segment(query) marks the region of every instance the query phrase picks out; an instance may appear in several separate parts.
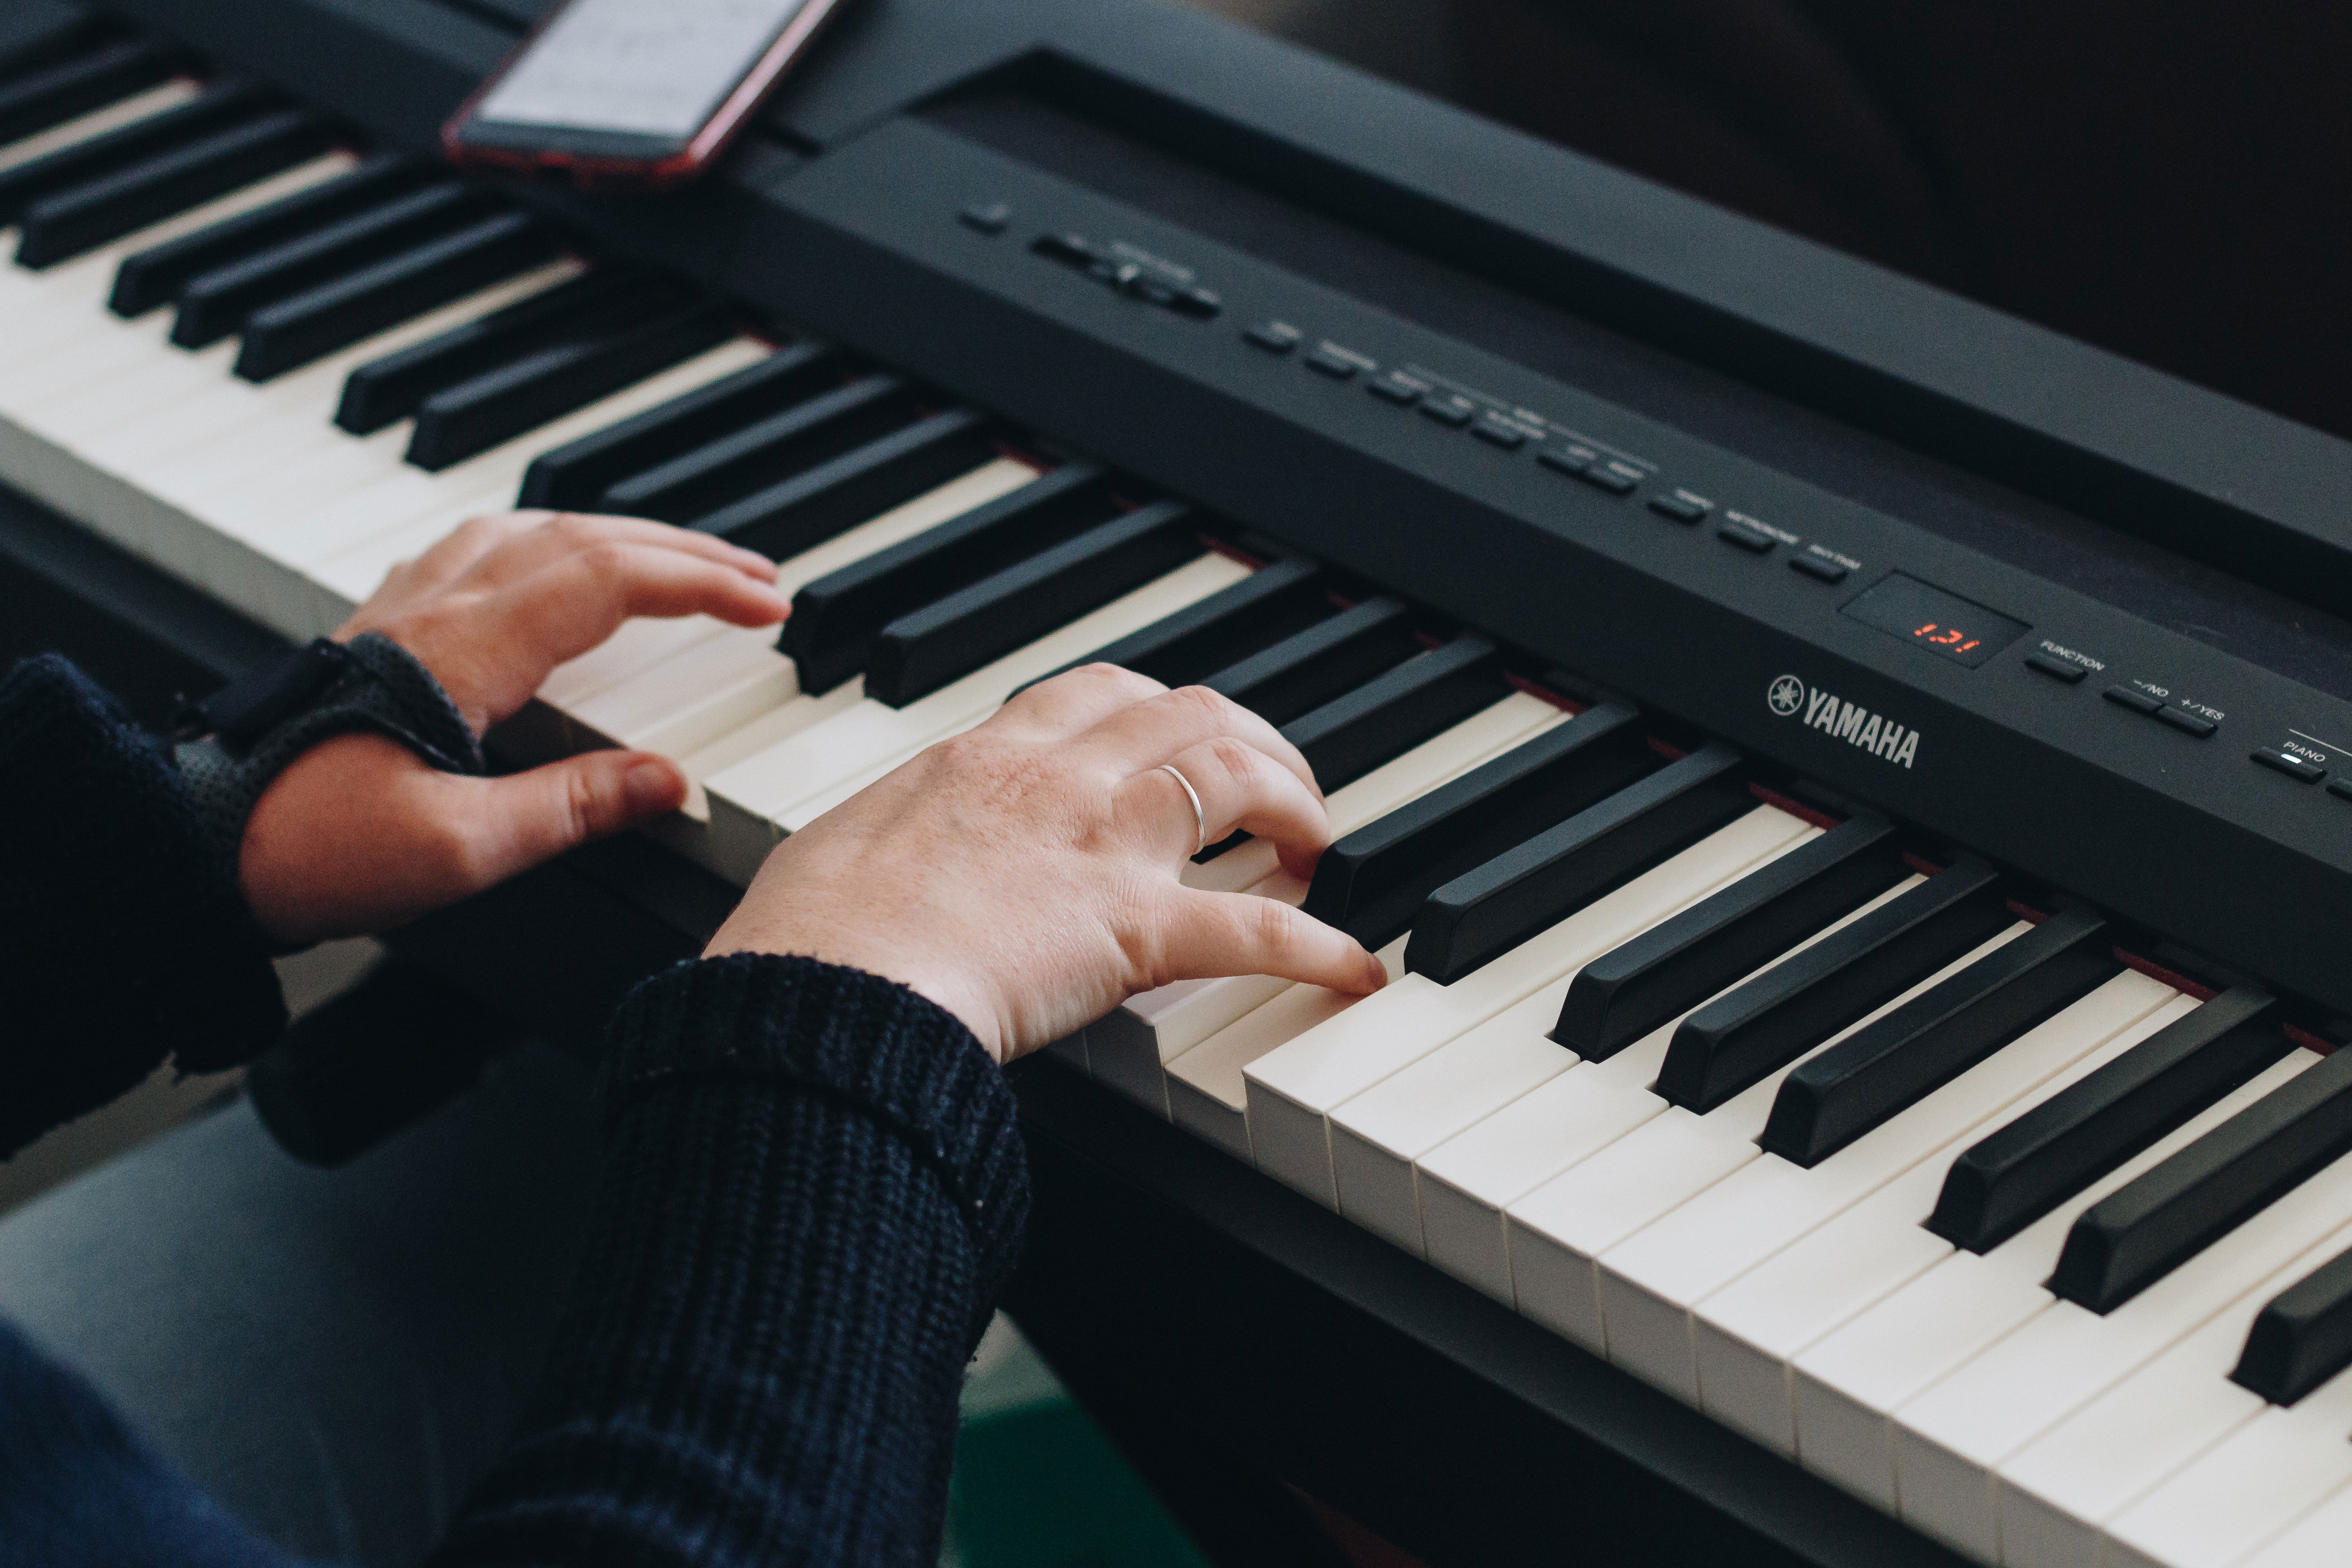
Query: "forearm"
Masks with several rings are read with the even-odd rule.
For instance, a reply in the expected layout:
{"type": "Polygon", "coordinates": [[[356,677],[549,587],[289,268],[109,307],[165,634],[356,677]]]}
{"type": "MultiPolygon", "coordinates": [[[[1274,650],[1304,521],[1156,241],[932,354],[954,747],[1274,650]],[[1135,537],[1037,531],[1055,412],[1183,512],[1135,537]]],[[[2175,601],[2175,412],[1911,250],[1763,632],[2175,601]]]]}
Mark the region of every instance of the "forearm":
{"type": "Polygon", "coordinates": [[[160,747],[63,659],[28,660],[0,677],[0,817],[10,835],[0,855],[0,1003],[9,1022],[0,1034],[0,1158],[56,1125],[103,1104],[151,1073],[170,1051],[187,1070],[223,1068],[250,1058],[283,1026],[284,1012],[264,941],[160,747]]]}
{"type": "Polygon", "coordinates": [[[1028,1194],[1010,1090],[962,1025],[900,986],[800,959],[734,958],[684,968],[640,988],[615,1023],[606,1076],[610,1140],[601,1212],[536,1413],[467,1506],[436,1563],[445,1564],[664,1562],[927,1565],[936,1560],[961,1373],[1015,1252],[1028,1194]]]}

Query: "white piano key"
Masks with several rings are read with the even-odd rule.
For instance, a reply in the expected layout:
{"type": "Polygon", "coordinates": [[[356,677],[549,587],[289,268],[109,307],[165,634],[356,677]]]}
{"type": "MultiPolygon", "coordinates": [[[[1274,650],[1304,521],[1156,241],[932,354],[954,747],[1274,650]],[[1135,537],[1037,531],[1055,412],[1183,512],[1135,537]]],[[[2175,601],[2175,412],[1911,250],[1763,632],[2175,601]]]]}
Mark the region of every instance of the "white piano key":
{"type": "MultiPolygon", "coordinates": [[[[1136,997],[1089,1028],[1089,1055],[1097,1079],[1166,1115],[1165,1064],[1279,994],[1289,983],[1261,975],[1182,982],[1136,997]]],[[[1563,710],[1533,696],[1516,692],[1326,797],[1326,810],[1334,839],[1357,830],[1569,718],[1563,710]]],[[[1261,885],[1279,868],[1271,843],[1254,839],[1182,874],[1185,885],[1209,891],[1242,891],[1261,885]]]]}
{"type": "Polygon", "coordinates": [[[2352,1539],[2352,1485],[2337,1491],[2244,1561],[2244,1568],[2341,1568],[2345,1556],[2345,1543],[2352,1539]]]}
{"type": "MultiPolygon", "coordinates": [[[[1998,1516],[1990,1472],[2031,1440],[2171,1346],[2288,1262],[2352,1221],[2352,1156],[2347,1156],[2287,1194],[2124,1304],[2101,1316],[2068,1300],[2054,1300],[2006,1338],[1898,1408],[1895,1424],[1896,1484],[1903,1519],[1937,1538],[1986,1557],[1998,1552],[1998,1516]]],[[[2259,1542],[2232,1534],[2233,1548],[2183,1553],[2168,1527],[2157,1535],[2179,1560],[2219,1568],[2259,1542]]],[[[2184,1491],[2177,1477],[2166,1491],[2184,1491]]]]}
{"type": "MultiPolygon", "coordinates": [[[[2019,928],[2011,928],[1810,1049],[1715,1110],[1701,1115],[1675,1106],[1521,1200],[1507,1211],[1517,1310],[1600,1354],[1610,1352],[1598,1260],[1603,1253],[1761,1154],[1757,1143],[1780,1085],[1798,1065],[2012,937],[2019,928]]],[[[1694,1390],[1670,1387],[1667,1392],[1692,1397],[1694,1390]]]]}
{"type": "Polygon", "coordinates": [[[1802,820],[1769,806],[1762,805],[1454,983],[1444,986],[1421,974],[1407,974],[1370,1002],[1251,1065],[1245,1074],[1252,1147],[1261,1169],[1328,1206],[1338,1206],[1327,1118],[1347,1101],[1584,963],[1734,879],[1807,830],[1802,820]]]}
{"type": "MultiPolygon", "coordinates": [[[[2163,1004],[2170,990],[2127,971],[1810,1169],[1767,1153],[1601,1257],[1600,1284],[1612,1359],[1695,1404],[1701,1400],[1691,1312],[1699,1300],[1930,1157],[1958,1152],[1955,1146],[1994,1118],[2008,1120],[2019,1100],[2163,1004]]],[[[2004,935],[2011,940],[2031,927],[2017,927],[2004,935]]]]}
{"type": "MultiPolygon", "coordinates": [[[[2222,1568],[2241,1562],[2286,1532],[2307,1514],[2352,1485],[2352,1445],[2345,1439],[2352,1426],[2352,1373],[2340,1373],[2291,1407],[2269,1407],[2193,1462],[2170,1476],[2110,1525],[2102,1561],[2122,1568],[2222,1568]]],[[[2341,1182],[2350,1167],[2341,1161],[2313,1180],[2341,1182]]],[[[2337,1537],[2334,1563],[2352,1558],[2352,1540],[2337,1537]]]]}
{"type": "MultiPolygon", "coordinates": [[[[1292,1039],[1360,1004],[1366,999],[1310,984],[1293,984],[1197,1047],[1175,1058],[1167,1067],[1167,1087],[1171,1120],[1246,1162],[1252,1160],[1243,1073],[1250,1063],[1292,1039]]],[[[1401,937],[1377,952],[1392,984],[1402,973],[1402,956],[1408,938],[1401,937]]]]}
{"type": "Polygon", "coordinates": [[[1922,1391],[2048,1307],[2053,1300],[2042,1286],[2054,1268],[2067,1231],[2082,1211],[2289,1079],[2310,1062],[2309,1052],[2278,1063],[2014,1237],[1982,1255],[1956,1252],[1801,1352],[1792,1363],[1792,1391],[1799,1459],[1804,1466],[1892,1512],[1897,1508],[1894,1413],[1922,1391]]]}
{"type": "Polygon", "coordinates": [[[2009,1568],[2060,1568],[2096,1561],[2103,1525],[2137,1499],[2270,1407],[2263,1397],[2229,1380],[2252,1324],[2266,1303],[2340,1249],[2341,1235],[2298,1257],[2158,1357],[2053,1428],[2002,1465],[1995,1477],[2002,1562],[2009,1568]]]}
{"type": "Polygon", "coordinates": [[[781,820],[807,799],[845,781],[876,776],[930,744],[981,721],[1023,684],[1246,576],[1250,568],[1212,552],[919,700],[897,709],[868,700],[708,780],[713,851],[727,868],[754,869],[783,835],[781,820]]]}
{"type": "Polygon", "coordinates": [[[0,172],[121,128],[190,101],[203,89],[192,78],[179,77],[153,86],[131,96],[0,146],[0,172]]]}
{"type": "MultiPolygon", "coordinates": [[[[1953,1245],[1926,1228],[1956,1150],[1915,1166],[1890,1184],[1704,1300],[1692,1325],[1703,1405],[1709,1414],[1786,1456],[1797,1454],[1790,1363],[1803,1350],[1954,1253],[1953,1245]]],[[[2127,973],[2101,993],[2128,1009],[2153,996],[2156,1007],[2037,1088],[1997,1120],[2003,1124],[2115,1058],[2200,1005],[2151,979],[2127,973]]]]}

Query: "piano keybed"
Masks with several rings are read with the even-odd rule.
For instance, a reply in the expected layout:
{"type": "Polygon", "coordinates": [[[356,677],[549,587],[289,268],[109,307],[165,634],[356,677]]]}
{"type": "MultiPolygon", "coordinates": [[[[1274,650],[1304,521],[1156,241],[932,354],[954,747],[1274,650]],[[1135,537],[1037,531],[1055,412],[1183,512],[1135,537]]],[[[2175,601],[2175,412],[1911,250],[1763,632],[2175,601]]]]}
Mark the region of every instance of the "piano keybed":
{"type": "Polygon", "coordinates": [[[1066,1064],[1731,1426],[1988,1563],[2291,1566],[2341,1562],[2352,1519],[2352,1052],[2330,1057],[2268,995],[2208,986],[2130,956],[2095,910],[2047,907],[1963,854],[1925,859],[1892,824],[1826,814],[1767,786],[1737,755],[1617,702],[1574,702],[1485,639],[1066,455],[844,352],[767,330],[687,286],[572,249],[531,211],[428,167],[365,154],[265,91],[181,76],[151,47],[98,34],[59,58],[0,64],[0,216],[17,257],[0,275],[0,477],[293,638],[324,634],[400,562],[470,516],[512,505],[628,511],[719,532],[771,554],[797,611],[783,637],[696,620],[640,623],[552,675],[519,740],[538,750],[639,745],[680,757],[698,795],[666,839],[739,883],[782,837],[1034,680],[1093,656],[1223,690],[1278,722],[1318,766],[1339,844],[1310,889],[1249,841],[1203,854],[1189,882],[1302,903],[1379,951],[1393,984],[1360,1002],[1260,976],[1184,983],[1140,997],[1054,1050],[1066,1064]]]}

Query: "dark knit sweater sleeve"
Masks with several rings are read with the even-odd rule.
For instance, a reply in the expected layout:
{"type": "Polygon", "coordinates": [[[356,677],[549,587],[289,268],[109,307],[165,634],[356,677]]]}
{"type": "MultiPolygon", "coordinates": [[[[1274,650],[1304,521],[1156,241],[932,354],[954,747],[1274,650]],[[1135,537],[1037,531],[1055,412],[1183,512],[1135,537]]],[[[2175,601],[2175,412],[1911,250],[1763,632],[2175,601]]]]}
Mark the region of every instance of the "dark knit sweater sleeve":
{"type": "Polygon", "coordinates": [[[245,1061],[276,1037],[286,1016],[264,937],[250,917],[229,868],[209,842],[163,749],[66,660],[47,657],[20,663],[0,679],[0,1159],[54,1126],[100,1106],[143,1079],[172,1048],[186,1070],[215,1070],[245,1061]]]}
{"type": "Polygon", "coordinates": [[[961,1373],[1017,1250],[1029,1193],[1012,1095],[997,1068],[958,1020],[900,985],[805,959],[740,956],[682,966],[637,988],[613,1024],[603,1084],[609,1140],[600,1212],[537,1405],[504,1458],[472,1497],[435,1563],[442,1567],[525,1564],[931,1564],[938,1561],[961,1373]]]}

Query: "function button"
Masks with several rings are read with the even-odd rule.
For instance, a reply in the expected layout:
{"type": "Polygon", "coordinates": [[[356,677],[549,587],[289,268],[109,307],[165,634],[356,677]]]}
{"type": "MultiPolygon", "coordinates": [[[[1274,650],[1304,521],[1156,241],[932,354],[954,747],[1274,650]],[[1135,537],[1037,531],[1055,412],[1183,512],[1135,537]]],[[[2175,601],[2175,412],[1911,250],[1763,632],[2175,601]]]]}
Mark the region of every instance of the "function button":
{"type": "Polygon", "coordinates": [[[1596,454],[1588,448],[1573,445],[1560,446],[1548,445],[1536,455],[1538,462],[1560,473],[1581,477],[1596,459],[1596,454]]]}
{"type": "Polygon", "coordinates": [[[2218,725],[2215,721],[2184,709],[2166,706],[2154,715],[2160,722],[2199,738],[2209,738],[2218,731],[2218,725]]]}
{"type": "Polygon", "coordinates": [[[1421,404],[1420,411],[1423,416],[1449,427],[1459,428],[1468,425],[1478,412],[1477,405],[1461,395],[1448,394],[1430,397],[1421,404]]]}
{"type": "Polygon", "coordinates": [[[1167,306],[1176,313],[1191,319],[1205,321],[1216,318],[1222,311],[1222,301],[1219,296],[1209,290],[1196,287],[1174,289],[1167,306]]]}
{"type": "Polygon", "coordinates": [[[1310,369],[1336,380],[1349,380],[1368,366],[1362,361],[1327,342],[1306,355],[1303,363],[1310,369]]]}
{"type": "Polygon", "coordinates": [[[1478,439],[1506,450],[1517,450],[1529,438],[1523,428],[1490,415],[1480,419],[1472,427],[1472,434],[1478,439]]]}
{"type": "Polygon", "coordinates": [[[1045,234],[1032,244],[1031,250],[1045,258],[1078,268],[1092,268],[1100,258],[1092,243],[1082,236],[1073,233],[1045,234]]]}
{"type": "Polygon", "coordinates": [[[1402,405],[1417,402],[1432,390],[1431,384],[1401,371],[1392,371],[1368,383],[1367,390],[1374,395],[1392,404],[1402,405]]]}
{"type": "Polygon", "coordinates": [[[1304,335],[1300,329],[1281,321],[1265,321],[1247,328],[1244,334],[1246,341],[1264,351],[1276,354],[1289,353],[1302,340],[1304,335]]]}
{"type": "Polygon", "coordinates": [[[2106,700],[2144,714],[2154,715],[2165,707],[2161,700],[2134,688],[2119,685],[2107,688],[2102,694],[2106,700]]]}
{"type": "Polygon", "coordinates": [[[1161,306],[1172,306],[1176,297],[1176,289],[1164,279],[1134,264],[1129,264],[1118,268],[1112,280],[1122,292],[1143,302],[1161,306]]]}
{"type": "Polygon", "coordinates": [[[2352,801],[2352,779],[2338,777],[2328,781],[2326,787],[2327,793],[2338,798],[2352,801]]]}
{"type": "Polygon", "coordinates": [[[1641,472],[1628,465],[1613,461],[1604,462],[1596,460],[1577,471],[1577,477],[1612,494],[1622,496],[1631,493],[1637,486],[1641,478],[1641,472]]]}
{"type": "Polygon", "coordinates": [[[2315,784],[2326,777],[2326,770],[2317,763],[2299,755],[2278,749],[2266,748],[2254,751],[2252,754],[2252,761],[2303,783],[2315,784]]]}
{"type": "Polygon", "coordinates": [[[998,202],[975,204],[966,207],[960,213],[959,219],[964,226],[982,234],[992,237],[1003,233],[1009,225],[1013,211],[1008,204],[998,202]]]}
{"type": "Polygon", "coordinates": [[[1759,555],[1769,552],[1777,542],[1771,534],[1742,522],[1727,520],[1718,525],[1717,531],[1718,538],[1741,549],[1759,555]]]}
{"type": "Polygon", "coordinates": [[[2089,673],[2084,667],[2037,650],[2028,653],[2024,661],[2027,667],[2043,676],[2069,685],[2079,684],[2089,673]]]}
{"type": "Polygon", "coordinates": [[[1712,502],[1689,491],[1678,489],[1669,494],[1651,497],[1648,502],[1650,510],[1664,516],[1686,524],[1694,524],[1702,520],[1713,508],[1712,502]]]}
{"type": "Polygon", "coordinates": [[[1789,563],[1791,569],[1827,584],[1835,584],[1843,582],[1849,574],[1850,569],[1841,563],[1806,552],[1790,557],[1789,563]]]}

